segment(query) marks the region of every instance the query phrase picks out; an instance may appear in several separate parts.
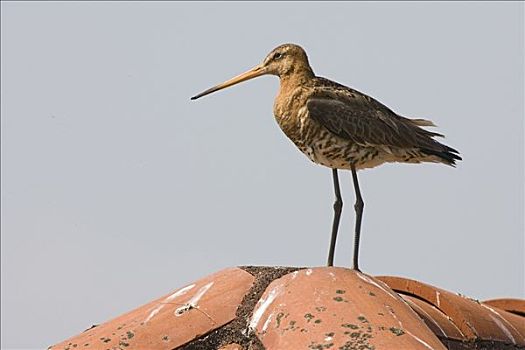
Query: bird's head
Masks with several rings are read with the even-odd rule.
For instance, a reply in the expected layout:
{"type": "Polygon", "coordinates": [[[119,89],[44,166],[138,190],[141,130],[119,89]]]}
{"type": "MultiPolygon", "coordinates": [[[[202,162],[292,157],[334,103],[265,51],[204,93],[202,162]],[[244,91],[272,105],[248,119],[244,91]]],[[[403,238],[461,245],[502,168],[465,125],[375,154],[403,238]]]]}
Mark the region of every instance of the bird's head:
{"type": "Polygon", "coordinates": [[[193,100],[217,91],[263,75],[274,75],[278,76],[282,79],[295,74],[304,74],[308,76],[314,76],[308,61],[308,58],[304,49],[297,45],[293,44],[283,44],[272,50],[266,57],[263,62],[244,73],[237,76],[221,84],[215,86],[191,98],[193,100]]]}
{"type": "Polygon", "coordinates": [[[302,47],[294,44],[284,44],[277,47],[270,52],[263,61],[262,65],[267,70],[267,74],[275,75],[281,77],[292,74],[302,72],[311,72],[311,70],[306,53],[302,47]]]}

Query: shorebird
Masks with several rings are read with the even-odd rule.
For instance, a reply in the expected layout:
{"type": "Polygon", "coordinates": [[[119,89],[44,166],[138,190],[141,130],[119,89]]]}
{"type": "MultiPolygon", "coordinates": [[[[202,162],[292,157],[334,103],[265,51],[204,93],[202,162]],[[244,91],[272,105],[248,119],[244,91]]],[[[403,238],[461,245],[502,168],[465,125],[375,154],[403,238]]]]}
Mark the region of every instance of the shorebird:
{"type": "Polygon", "coordinates": [[[335,196],[333,207],[334,213],[327,265],[333,266],[335,247],[343,204],[339,184],[338,169],[351,170],[356,199],[354,207],[356,213],[353,260],[353,269],[359,270],[358,259],[362,217],[364,206],[357,175],[358,170],[375,167],[386,162],[416,163],[427,162],[443,163],[452,166],[461,158],[458,151],[435,140],[434,137],[443,137],[443,135],[421,128],[435,126],[433,122],[423,119],[410,119],[399,115],[370,96],[325,78],[316,76],[311,68],[305,50],[296,44],[284,44],[273,49],[262,62],[246,72],[211,88],[191,98],[193,100],[250,79],[264,75],[274,75],[280,78],[280,88],[273,107],[273,113],[278,124],[289,139],[313,162],[332,169],[332,174],[335,196]]]}

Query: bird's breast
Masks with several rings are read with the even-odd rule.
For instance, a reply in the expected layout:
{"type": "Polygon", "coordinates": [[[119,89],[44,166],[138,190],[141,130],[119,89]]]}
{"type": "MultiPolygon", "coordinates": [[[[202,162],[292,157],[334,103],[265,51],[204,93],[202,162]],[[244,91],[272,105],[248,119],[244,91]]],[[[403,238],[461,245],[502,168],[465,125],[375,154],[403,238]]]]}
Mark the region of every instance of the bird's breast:
{"type": "Polygon", "coordinates": [[[302,142],[301,131],[301,123],[300,118],[304,113],[306,109],[306,100],[302,96],[302,89],[284,90],[282,87],[275,101],[273,110],[276,121],[288,138],[298,146],[302,142]]]}
{"type": "Polygon", "coordinates": [[[332,134],[324,127],[309,117],[308,111],[306,105],[297,109],[292,113],[288,110],[275,109],[275,117],[278,124],[288,138],[296,145],[299,150],[309,158],[312,162],[332,168],[349,168],[349,160],[353,149],[348,141],[343,140],[332,134]]]}

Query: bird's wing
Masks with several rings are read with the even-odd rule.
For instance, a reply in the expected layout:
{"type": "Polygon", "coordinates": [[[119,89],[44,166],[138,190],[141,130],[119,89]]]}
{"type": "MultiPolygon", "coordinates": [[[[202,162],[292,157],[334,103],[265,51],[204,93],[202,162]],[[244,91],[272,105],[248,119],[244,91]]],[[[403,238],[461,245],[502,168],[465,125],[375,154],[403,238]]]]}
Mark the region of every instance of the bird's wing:
{"type": "Polygon", "coordinates": [[[442,145],[431,138],[440,135],[426,130],[419,127],[410,119],[398,116],[388,108],[372,98],[352,89],[329,89],[317,88],[307,101],[307,107],[310,117],[322,125],[334,134],[342,138],[347,139],[364,146],[386,146],[404,148],[417,148],[440,149],[442,145]]]}

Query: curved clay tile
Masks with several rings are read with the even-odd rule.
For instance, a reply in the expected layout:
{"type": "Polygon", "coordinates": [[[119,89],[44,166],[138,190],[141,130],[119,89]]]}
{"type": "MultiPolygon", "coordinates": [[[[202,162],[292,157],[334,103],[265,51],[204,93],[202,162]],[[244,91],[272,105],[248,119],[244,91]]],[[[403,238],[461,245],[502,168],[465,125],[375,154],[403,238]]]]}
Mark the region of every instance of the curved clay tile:
{"type": "Polygon", "coordinates": [[[519,299],[506,298],[504,299],[497,299],[487,300],[483,302],[483,304],[498,308],[502,310],[520,315],[525,317],[525,300],[519,299]]]}
{"type": "Polygon", "coordinates": [[[432,305],[418,298],[408,295],[402,295],[402,296],[412,308],[425,322],[430,329],[440,338],[452,339],[460,341],[466,341],[467,339],[453,322],[441,311],[432,305]]]}
{"type": "Polygon", "coordinates": [[[192,284],[186,286],[108,322],[92,328],[78,335],[53,346],[49,349],[57,350],[62,349],[66,350],[119,349],[133,350],[138,349],[173,349],[184,344],[233,320],[236,316],[236,311],[243,298],[252,285],[254,278],[251,274],[238,268],[230,268],[208,276],[192,284]]]}
{"type": "Polygon", "coordinates": [[[440,289],[424,283],[408,279],[397,277],[389,277],[383,276],[378,278],[387,284],[389,287],[403,295],[408,295],[413,296],[430,304],[439,310],[451,319],[451,320],[468,341],[485,341],[498,342],[504,344],[510,344],[521,347],[525,345],[525,324],[524,319],[505,311],[493,308],[478,301],[440,289]]]}
{"type": "Polygon", "coordinates": [[[415,350],[446,349],[440,341],[403,300],[382,282],[354,270],[332,267],[320,267],[293,272],[273,281],[268,287],[260,299],[248,323],[267,350],[288,349],[411,349],[415,350]]]}

